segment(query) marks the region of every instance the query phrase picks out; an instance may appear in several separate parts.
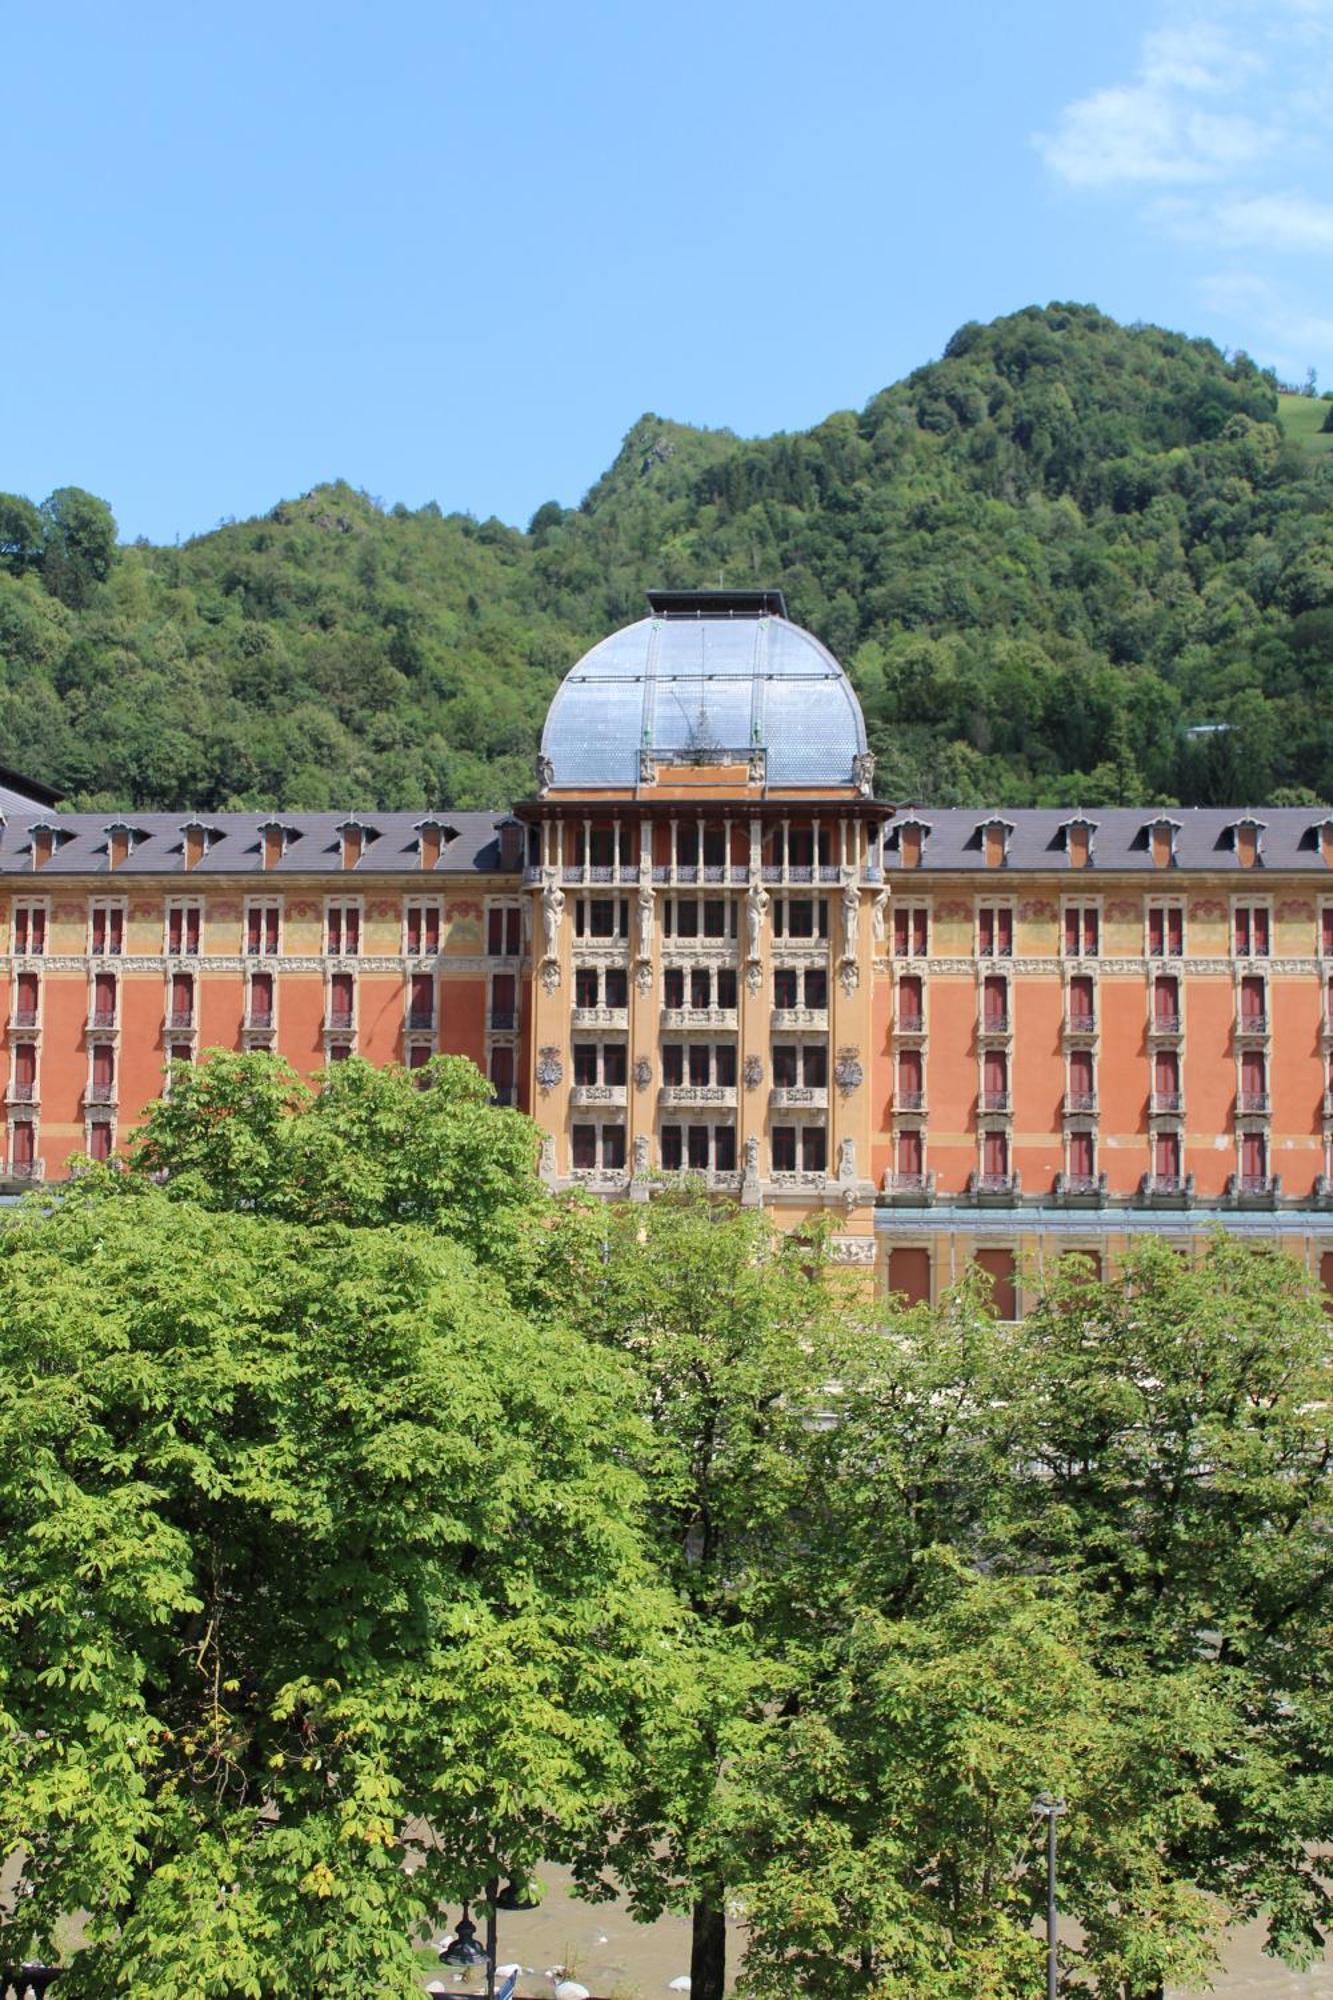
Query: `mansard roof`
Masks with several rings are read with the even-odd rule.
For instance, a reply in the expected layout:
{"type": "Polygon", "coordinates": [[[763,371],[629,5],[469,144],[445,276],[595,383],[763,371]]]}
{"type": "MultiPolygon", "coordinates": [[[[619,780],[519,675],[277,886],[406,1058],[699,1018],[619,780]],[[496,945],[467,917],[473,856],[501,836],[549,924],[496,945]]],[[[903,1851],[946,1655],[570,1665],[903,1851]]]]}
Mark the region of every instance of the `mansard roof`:
{"type": "MultiPolygon", "coordinates": [[[[1248,810],[1233,806],[1217,808],[1098,807],[1088,814],[1066,808],[1009,808],[1002,817],[1010,828],[1007,873],[1051,871],[1084,879],[1113,872],[1140,872],[1170,880],[1185,872],[1234,871],[1250,878],[1282,870],[1332,874],[1323,858],[1322,834],[1332,815],[1321,807],[1265,808],[1261,820],[1248,810]],[[1074,870],[1068,854],[1066,828],[1077,820],[1096,827],[1095,849],[1084,867],[1074,870]],[[1174,865],[1169,871],[1156,866],[1150,836],[1152,826],[1166,824],[1176,829],[1174,865]],[[1259,865],[1246,867],[1236,849],[1235,828],[1248,825],[1264,829],[1259,865]]],[[[974,807],[927,808],[901,807],[890,826],[917,818],[930,826],[931,836],[913,873],[987,872],[986,857],[976,831],[987,819],[974,807]]],[[[885,842],[886,866],[895,873],[903,869],[896,842],[885,842]]]]}
{"type": "MultiPolygon", "coordinates": [[[[213,838],[188,871],[192,882],[209,875],[262,874],[267,880],[286,875],[335,874],[349,885],[358,873],[414,875],[419,881],[432,874],[473,874],[501,871],[499,831],[509,814],[451,811],[434,816],[434,822],[451,831],[436,868],[422,870],[419,830],[424,818],[420,811],[359,814],[358,823],[375,836],[355,866],[345,867],[341,831],[348,819],[346,812],[307,812],[208,813],[206,824],[213,838]],[[265,869],[263,828],[279,825],[289,832],[285,852],[265,869]]],[[[0,829],[0,875],[32,874],[31,830],[40,824],[57,830],[60,844],[38,872],[40,877],[107,873],[107,816],[103,813],[53,813],[29,799],[22,810],[8,809],[0,829]]],[[[139,837],[114,872],[116,877],[185,873],[184,829],[202,823],[180,813],[135,813],[132,822],[139,837]]]]}

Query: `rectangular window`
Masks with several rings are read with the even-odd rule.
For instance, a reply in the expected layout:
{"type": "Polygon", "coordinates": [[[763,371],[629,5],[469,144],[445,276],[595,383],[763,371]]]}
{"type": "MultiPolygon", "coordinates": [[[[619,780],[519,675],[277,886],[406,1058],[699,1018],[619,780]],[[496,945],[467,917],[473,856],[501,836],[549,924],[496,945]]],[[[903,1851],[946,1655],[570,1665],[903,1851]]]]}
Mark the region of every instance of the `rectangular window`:
{"type": "Polygon", "coordinates": [[[917,1127],[899,1132],[897,1143],[897,1171],[899,1175],[914,1178],[922,1176],[924,1165],[924,1154],[923,1135],[917,1127]]]}
{"type": "Polygon", "coordinates": [[[405,915],[405,946],[407,955],[435,955],[439,952],[441,915],[438,903],[408,903],[405,915]]]}
{"type": "Polygon", "coordinates": [[[711,974],[708,968],[696,968],[690,970],[690,1008],[695,1009],[707,1009],[711,1004],[711,974]]]}
{"type": "Polygon", "coordinates": [[[21,903],[14,907],[14,939],[13,950],[16,955],[44,955],[46,946],[46,910],[44,905],[21,903]]]}
{"type": "Polygon", "coordinates": [[[521,928],[521,914],[518,905],[491,905],[487,915],[487,951],[490,956],[517,957],[520,952],[521,928]]]}
{"type": "Polygon", "coordinates": [[[100,1042],[94,1045],[92,1053],[92,1086],[94,1096],[104,1100],[110,1098],[114,1090],[115,1074],[115,1050],[111,1042],[100,1042]]]}
{"type": "Polygon", "coordinates": [[[619,1171],[624,1169],[626,1156],[625,1129],[623,1125],[607,1125],[602,1128],[602,1166],[605,1171],[619,1171]]]}
{"type": "Polygon", "coordinates": [[[827,1169],[827,1142],[826,1133],[822,1125],[802,1126],[801,1133],[801,1169],[807,1173],[824,1173],[827,1169]]]}
{"type": "Polygon", "coordinates": [[[692,1125],[687,1128],[688,1163],[691,1170],[706,1171],[710,1164],[710,1134],[708,1126],[692,1125]]]}
{"type": "Polygon", "coordinates": [[[798,972],[793,968],[775,968],[773,975],[773,1003],[775,1008],[787,1010],[795,1008],[798,1004],[798,972]]]}
{"type": "Polygon", "coordinates": [[[602,1051],[603,1081],[607,1086],[624,1087],[627,1082],[627,1049],[623,1042],[605,1044],[602,1051]]]}
{"type": "Polygon", "coordinates": [[[707,1045],[691,1044],[688,1050],[688,1077],[691,1088],[707,1088],[710,1084],[710,1060],[711,1052],[707,1045]]]}
{"type": "Polygon", "coordinates": [[[703,934],[707,937],[722,938],[726,936],[728,910],[735,907],[720,899],[708,899],[702,904],[703,922],[703,934]]]}
{"type": "Polygon", "coordinates": [[[1241,1171],[1244,1182],[1253,1184],[1265,1182],[1267,1173],[1267,1143],[1264,1134],[1257,1132],[1243,1134],[1241,1142],[1241,1171]]]}
{"type": "Polygon", "coordinates": [[[664,1007],[675,1010],[683,1009],[685,1002],[685,982],[684,969],[679,967],[669,967],[664,970],[663,981],[663,991],[664,1007]]]}
{"type": "Polygon", "coordinates": [[[983,1155],[983,1175],[987,1180],[1002,1181],[1008,1177],[1008,1138],[1004,1132],[987,1132],[983,1137],[982,1147],[983,1155]]]}
{"type": "Polygon", "coordinates": [[[1262,1102],[1266,1097],[1266,1059],[1262,1050],[1247,1050],[1243,1052],[1241,1059],[1241,1109],[1257,1110],[1262,1108],[1262,1102]]]}
{"type": "Polygon", "coordinates": [[[987,1029],[993,1032],[1003,1032],[1008,1025],[1008,978],[988,975],[983,982],[983,1022],[987,1029]]]}
{"type": "Polygon", "coordinates": [[[889,1253],[888,1284],[889,1292],[902,1298],[907,1305],[929,1304],[931,1293],[931,1271],[930,1254],[927,1248],[896,1246],[889,1253]]]}
{"type": "Polygon", "coordinates": [[[108,1119],[92,1120],[88,1127],[88,1151],[90,1159],[97,1162],[107,1162],[112,1156],[112,1127],[108,1119]]]}
{"type": "Polygon", "coordinates": [[[517,1023],[517,985],[515,973],[493,973],[490,983],[490,1007],[489,1024],[492,1031],[505,1032],[513,1031],[517,1023]]]}
{"type": "Polygon", "coordinates": [[[331,956],[359,954],[360,928],[360,910],[358,904],[330,904],[326,911],[326,952],[331,956]]]}
{"type": "Polygon", "coordinates": [[[1154,1173],[1159,1182],[1169,1185],[1175,1185],[1180,1179],[1180,1144],[1178,1134],[1161,1132],[1156,1135],[1154,1143],[1154,1173]]]}
{"type": "Polygon", "coordinates": [[[248,1024],[253,1027],[266,1028],[273,1026],[273,999],[274,993],[273,974],[265,972],[253,973],[250,980],[248,1024]]]}
{"type": "Polygon", "coordinates": [[[11,1163],[15,1171],[30,1172],[35,1160],[35,1127],[30,1119],[17,1119],[12,1126],[11,1163]]]}
{"type": "Polygon", "coordinates": [[[1148,955],[1155,957],[1178,957],[1183,955],[1184,912],[1182,904],[1151,904],[1148,913],[1148,955]]]}
{"type": "Polygon", "coordinates": [[[1266,1019],[1266,979],[1261,975],[1244,975],[1241,980],[1240,993],[1240,1012],[1243,1025],[1252,1030],[1261,1028],[1266,1019]]]}
{"type": "Polygon", "coordinates": [[[407,1065],[410,1070],[414,1070],[424,1068],[432,1058],[432,1051],[429,1045],[424,1043],[415,1043],[410,1046],[408,1052],[407,1065]]]}
{"type": "Polygon", "coordinates": [[[1321,911],[1321,936],[1322,956],[1333,957],[1333,904],[1326,904],[1321,911]]]}
{"type": "Polygon", "coordinates": [[[1009,906],[983,906],[978,912],[978,954],[983,957],[1012,956],[1013,938],[1013,911],[1009,906]]]}
{"type": "Polygon", "coordinates": [[[170,1002],[170,1026],[175,1029],[191,1028],[194,1024],[194,976],[190,973],[173,973],[171,979],[170,1002]]]}
{"type": "Polygon", "coordinates": [[[985,1109],[1002,1110],[1007,1107],[1008,1095],[1008,1081],[1007,1054],[1002,1050],[988,1049],[983,1057],[983,1100],[985,1109]]]}
{"type": "Polygon", "coordinates": [[[923,1026],[923,983],[918,975],[909,975],[899,981],[897,1014],[899,1031],[909,1033],[920,1033],[923,1026]]]}
{"type": "Polygon", "coordinates": [[[571,1140],[571,1157],[573,1167],[578,1170],[590,1170],[596,1167],[597,1139],[597,1128],[590,1124],[576,1124],[572,1127],[571,1140]]]}
{"type": "Polygon", "coordinates": [[[928,909],[924,906],[898,906],[894,912],[894,950],[897,957],[924,957],[928,955],[928,909]]]}
{"type": "Polygon", "coordinates": [[[827,1067],[827,1049],[823,1043],[806,1044],[802,1050],[802,1082],[807,1089],[827,1089],[828,1072],[827,1067]]]}
{"type": "Polygon", "coordinates": [[[663,1085],[669,1088],[679,1088],[683,1085],[684,1063],[684,1046],[679,1043],[664,1043],[661,1049],[663,1085]]]}
{"type": "Polygon", "coordinates": [[[1066,905],[1064,911],[1064,951],[1067,956],[1097,956],[1099,951],[1099,912],[1096,905],[1066,905]]]}
{"type": "Polygon", "coordinates": [[[716,1084],[722,1088],[734,1088],[737,1080],[736,1051],[734,1045],[725,1044],[717,1046],[714,1052],[714,1071],[716,1084]]]}
{"type": "Polygon", "coordinates": [[[682,939],[693,939],[699,935],[699,904],[697,899],[677,899],[675,906],[675,934],[682,939]]]}
{"type": "Polygon", "coordinates": [[[796,1044],[775,1044],[772,1050],[772,1078],[774,1088],[781,1089],[795,1088],[797,1084],[799,1053],[796,1044]]]}
{"type": "Polygon", "coordinates": [[[33,972],[22,972],[16,975],[13,1024],[19,1027],[28,1027],[37,1025],[39,1001],[39,976],[33,972]]]}
{"type": "Polygon", "coordinates": [[[796,1126],[773,1126],[770,1136],[771,1169],[775,1172],[790,1172],[795,1170],[797,1157],[796,1138],[796,1126]]]}
{"type": "Polygon", "coordinates": [[[901,1051],[898,1061],[897,1099],[901,1109],[919,1109],[923,1095],[923,1066],[921,1052],[915,1049],[901,1051]]]}
{"type": "Polygon", "coordinates": [[[807,968],[803,977],[804,1005],[812,1011],[823,1011],[827,1010],[828,992],[828,976],[826,967],[807,968]]]}
{"type": "Polygon", "coordinates": [[[252,903],[247,907],[246,928],[246,955],[279,955],[280,905],[274,903],[262,904],[252,903]]]}
{"type": "Polygon", "coordinates": [[[604,978],[604,1003],[607,1007],[619,1010],[628,1008],[628,975],[625,968],[613,968],[605,969],[604,978]]]}
{"type": "Polygon", "coordinates": [[[598,1081],[597,1059],[598,1055],[597,1045],[590,1043],[574,1043],[572,1055],[573,1083],[579,1087],[587,1087],[596,1085],[598,1081]]]}
{"type": "Polygon", "coordinates": [[[489,1075],[496,1102],[509,1107],[515,1103],[515,1070],[514,1047],[509,1044],[501,1044],[492,1049],[489,1064],[489,1075]]]}
{"type": "Polygon", "coordinates": [[[716,976],[716,1004],[720,1009],[734,1011],[737,1006],[737,975],[735,969],[720,969],[716,976]]]}
{"type": "Polygon", "coordinates": [[[329,980],[329,1027],[336,1031],[348,1031],[353,1027],[355,991],[353,975],[348,973],[334,973],[329,980]]]}
{"type": "Polygon", "coordinates": [[[1179,986],[1175,977],[1159,977],[1154,984],[1154,1021],[1159,1028],[1172,1032],[1179,1023],[1179,986]]]}
{"type": "Polygon", "coordinates": [[[117,1015],[117,974],[100,972],[94,976],[92,1026],[99,1028],[109,1028],[115,1026],[117,1015]]]}
{"type": "Polygon", "coordinates": [[[412,974],[409,992],[408,1026],[411,1030],[430,1031],[434,1024],[434,974],[430,972],[412,974]]]}
{"type": "Polygon", "coordinates": [[[1270,945],[1269,911],[1266,905],[1237,905],[1233,911],[1233,942],[1235,955],[1239,957],[1265,957],[1269,955],[1270,945]]]}
{"type": "Polygon", "coordinates": [[[1014,1251],[1007,1249],[979,1249],[976,1254],[975,1260],[977,1267],[988,1275],[991,1281],[990,1305],[993,1315],[1004,1322],[1017,1319],[1017,1261],[1014,1251]]]}
{"type": "Polygon", "coordinates": [[[662,1169],[667,1172],[677,1172],[681,1170],[683,1157],[682,1148],[682,1128],[675,1123],[661,1127],[659,1152],[662,1169]]]}
{"type": "Polygon", "coordinates": [[[1069,1020],[1071,1029],[1077,1032],[1091,1033],[1095,1024],[1094,983],[1091,975],[1077,974],[1069,980],[1069,1020]]]}
{"type": "Polygon", "coordinates": [[[182,955],[197,956],[200,951],[201,927],[201,909],[198,903],[169,905],[167,915],[167,951],[169,955],[182,955]]]}
{"type": "Polygon", "coordinates": [[[722,1174],[736,1171],[736,1134],[733,1126],[719,1126],[714,1129],[714,1169],[722,1174]]]}
{"type": "Polygon", "coordinates": [[[1069,1059],[1069,1084],[1070,1094],[1077,1108],[1090,1108],[1095,1096],[1094,1066],[1092,1050],[1072,1050],[1069,1059]]]}
{"type": "Polygon", "coordinates": [[[95,955],[119,955],[123,952],[125,917],[124,907],[120,905],[94,905],[91,915],[91,952],[95,955]]]}
{"type": "Polygon", "coordinates": [[[595,1008],[599,1003],[599,971],[595,968],[581,967],[576,969],[574,979],[574,1006],[580,1009],[595,1008]]]}
{"type": "Polygon", "coordinates": [[[1093,1133],[1085,1131],[1076,1131],[1069,1134],[1069,1172],[1074,1181],[1087,1183],[1095,1178],[1095,1145],[1093,1133]]]}

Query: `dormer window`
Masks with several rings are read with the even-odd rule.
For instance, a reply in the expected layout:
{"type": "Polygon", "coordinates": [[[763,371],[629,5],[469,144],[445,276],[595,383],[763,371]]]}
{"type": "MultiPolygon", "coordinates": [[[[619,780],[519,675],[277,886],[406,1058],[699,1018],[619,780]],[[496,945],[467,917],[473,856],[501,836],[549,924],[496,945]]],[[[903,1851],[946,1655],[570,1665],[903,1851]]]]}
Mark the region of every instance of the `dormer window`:
{"type": "Polygon", "coordinates": [[[1148,822],[1144,830],[1154,867],[1165,868],[1175,866],[1177,857],[1176,849],[1180,823],[1168,818],[1162,817],[1148,822]]]}
{"type": "Polygon", "coordinates": [[[45,866],[69,835],[52,821],[38,821],[31,826],[30,831],[32,863],[34,870],[45,866]]]}
{"type": "Polygon", "coordinates": [[[1248,815],[1233,823],[1226,831],[1239,866],[1245,868],[1251,868],[1262,865],[1262,838],[1266,824],[1248,815]]]}
{"type": "Polygon", "coordinates": [[[456,828],[436,818],[428,818],[418,822],[414,829],[418,837],[420,864],[423,869],[434,868],[438,863],[448,843],[456,837],[456,828]]]}
{"type": "Polygon", "coordinates": [[[341,866],[345,869],[356,868],[372,841],[378,837],[377,831],[353,816],[341,822],[337,828],[341,866]]]}
{"type": "Polygon", "coordinates": [[[123,864],[143,837],[142,831],[125,822],[114,822],[105,827],[108,868],[113,870],[123,864]]]}
{"type": "Polygon", "coordinates": [[[220,835],[219,830],[198,820],[184,822],[181,829],[183,864],[187,871],[197,866],[220,835]]]}
{"type": "Polygon", "coordinates": [[[1302,840],[1302,846],[1312,842],[1318,846],[1321,857],[1326,867],[1333,867],[1333,816],[1329,816],[1317,822],[1307,835],[1302,840]]]}
{"type": "Polygon", "coordinates": [[[986,865],[989,869],[1007,865],[1010,838],[1014,829],[1012,823],[996,816],[981,823],[978,832],[986,865]]]}
{"type": "Polygon", "coordinates": [[[1059,830],[1070,868],[1085,868],[1092,864],[1095,835],[1097,830],[1097,823],[1081,815],[1077,815],[1064,823],[1059,830]]]}
{"type": "Polygon", "coordinates": [[[914,814],[909,814],[894,822],[887,835],[888,845],[896,848],[899,856],[900,866],[905,869],[921,867],[926,844],[932,830],[930,824],[914,814]]]}
{"type": "Polygon", "coordinates": [[[298,830],[276,820],[261,822],[258,829],[260,840],[261,867],[266,870],[276,867],[282,860],[292,842],[300,837],[298,830]]]}

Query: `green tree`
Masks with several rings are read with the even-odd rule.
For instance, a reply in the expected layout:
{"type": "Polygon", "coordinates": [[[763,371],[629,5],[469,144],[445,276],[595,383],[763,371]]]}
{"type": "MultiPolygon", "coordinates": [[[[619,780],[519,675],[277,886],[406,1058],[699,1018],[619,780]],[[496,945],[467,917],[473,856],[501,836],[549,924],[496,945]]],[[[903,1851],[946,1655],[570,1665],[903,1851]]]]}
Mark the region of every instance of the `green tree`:
{"type": "Polygon", "coordinates": [[[146,1185],[119,1190],[94,1173],[51,1205],[27,1210],[0,1238],[0,1855],[22,1857],[25,1892],[7,1932],[9,1954],[53,1949],[67,1912],[89,1912],[75,1983],[81,1996],[165,1991],[189,2000],[417,1993],[412,1939],[502,1867],[521,1871],[576,1837],[626,1781],[627,1713],[650,1694],[663,1643],[638,1529],[637,1429],[620,1364],[553,1325],[536,1330],[460,1245],[414,1228],[308,1226],[204,1209],[146,1185]]]}
{"type": "Polygon", "coordinates": [[[650,1917],[666,1907],[688,1908],[692,1919],[691,1990],[696,2000],[722,2000],[726,1966],[725,1909],[744,1867],[724,1809],[728,1775],[740,1745],[782,1686],[782,1636],[790,1615],[791,1554],[813,1475],[812,1441],[823,1416],[848,1302],[824,1263],[818,1244],[783,1236],[758,1212],[738,1209],[688,1183],[652,1203],[602,1210],[602,1262],[590,1265],[581,1323],[596,1340],[628,1358],[634,1369],[641,1411],[651,1425],[650,1530],[659,1570],[688,1619],[673,1680],[639,1717],[635,1779],[589,1869],[608,1862],[627,1886],[636,1912],[650,1917]]]}
{"type": "Polygon", "coordinates": [[[63,487],[53,492],[42,504],[43,536],[40,567],[47,589],[63,603],[76,610],[89,604],[96,587],[108,579],[115,550],[116,524],[108,504],[78,487],[63,487]]]}
{"type": "Polygon", "coordinates": [[[0,494],[0,564],[16,575],[40,566],[43,537],[43,523],[40,511],[25,497],[12,494],[0,494]]]}

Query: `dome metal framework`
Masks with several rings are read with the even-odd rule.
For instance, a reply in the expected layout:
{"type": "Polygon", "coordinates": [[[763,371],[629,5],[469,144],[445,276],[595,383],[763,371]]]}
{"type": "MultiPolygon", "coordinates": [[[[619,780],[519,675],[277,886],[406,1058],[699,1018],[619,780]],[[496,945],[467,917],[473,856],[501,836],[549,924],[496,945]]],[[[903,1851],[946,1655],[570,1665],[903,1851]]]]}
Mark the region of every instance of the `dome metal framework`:
{"type": "Polygon", "coordinates": [[[658,763],[735,763],[762,753],[767,787],[846,787],[861,783],[868,748],[860,705],[843,668],[817,638],[788,620],[779,591],[649,593],[650,615],[600,641],[567,673],[548,710],[540,751],[548,784],[561,790],[635,787],[646,755],[658,763]]]}

